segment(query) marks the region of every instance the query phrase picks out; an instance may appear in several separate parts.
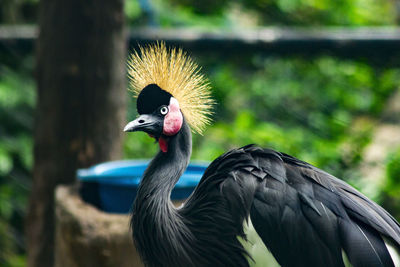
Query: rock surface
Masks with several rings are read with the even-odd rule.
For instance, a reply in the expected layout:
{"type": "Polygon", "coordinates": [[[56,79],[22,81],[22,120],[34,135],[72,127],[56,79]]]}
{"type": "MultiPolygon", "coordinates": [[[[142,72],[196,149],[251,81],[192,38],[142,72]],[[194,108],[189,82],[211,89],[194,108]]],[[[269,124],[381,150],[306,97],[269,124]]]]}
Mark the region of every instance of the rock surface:
{"type": "Polygon", "coordinates": [[[83,201],[78,194],[78,190],[77,186],[58,186],[56,192],[56,222],[55,267],[62,267],[138,267],[143,266],[140,260],[132,241],[128,215],[111,214],[103,212],[83,201]]]}

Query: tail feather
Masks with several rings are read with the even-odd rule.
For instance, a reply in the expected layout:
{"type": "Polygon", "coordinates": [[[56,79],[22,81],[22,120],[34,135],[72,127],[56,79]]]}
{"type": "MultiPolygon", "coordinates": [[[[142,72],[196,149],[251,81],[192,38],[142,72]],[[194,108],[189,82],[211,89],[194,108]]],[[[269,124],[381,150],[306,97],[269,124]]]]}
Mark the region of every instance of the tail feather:
{"type": "Polygon", "coordinates": [[[386,244],[379,233],[372,228],[360,222],[349,220],[340,220],[340,235],[344,251],[348,258],[352,266],[357,267],[362,266],[375,267],[385,266],[392,267],[396,266],[389,250],[386,244]]]}
{"type": "Polygon", "coordinates": [[[386,247],[390,255],[395,267],[400,267],[400,249],[388,238],[381,236],[384,241],[386,247]]]}

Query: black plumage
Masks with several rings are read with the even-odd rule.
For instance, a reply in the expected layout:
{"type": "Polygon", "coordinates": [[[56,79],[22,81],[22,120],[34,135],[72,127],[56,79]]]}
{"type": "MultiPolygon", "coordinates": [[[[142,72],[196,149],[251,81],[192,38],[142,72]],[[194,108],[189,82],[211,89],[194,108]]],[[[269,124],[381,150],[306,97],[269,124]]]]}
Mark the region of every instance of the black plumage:
{"type": "Polygon", "coordinates": [[[243,223],[250,218],[258,234],[281,266],[344,266],[342,251],[343,249],[353,266],[394,266],[382,236],[391,241],[399,251],[400,245],[400,228],[398,223],[382,208],[342,181],[306,163],[285,154],[251,145],[229,151],[210,164],[196,189],[182,207],[178,209],[174,208],[169,198],[171,190],[185,169],[189,161],[191,150],[191,136],[189,128],[184,121],[181,131],[169,139],[169,150],[166,154],[160,151],[151,163],[145,173],[134,205],[132,218],[133,236],[138,250],[147,266],[249,266],[247,252],[238,240],[238,236],[246,238],[243,228],[243,223]]]}
{"type": "Polygon", "coordinates": [[[150,84],[143,88],[143,89],[138,96],[137,103],[137,110],[139,114],[146,114],[151,113],[155,110],[160,106],[164,105],[168,105],[170,100],[171,94],[167,92],[155,84],[150,84]]]}

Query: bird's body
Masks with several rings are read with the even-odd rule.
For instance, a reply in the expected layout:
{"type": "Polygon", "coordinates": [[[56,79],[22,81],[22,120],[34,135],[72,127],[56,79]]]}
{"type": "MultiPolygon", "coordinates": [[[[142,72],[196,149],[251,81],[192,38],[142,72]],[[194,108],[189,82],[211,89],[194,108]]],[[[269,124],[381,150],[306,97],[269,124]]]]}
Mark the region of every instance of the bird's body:
{"type": "Polygon", "coordinates": [[[196,189],[180,209],[174,208],[169,198],[173,186],[185,169],[190,158],[190,134],[188,130],[184,137],[179,134],[170,141],[170,149],[167,153],[159,152],[146,173],[135,203],[132,221],[136,244],[145,262],[149,266],[266,266],[261,263],[253,262],[242,245],[248,237],[244,234],[247,225],[251,222],[260,238],[282,266],[344,266],[343,251],[354,266],[394,266],[382,237],[388,238],[398,249],[400,245],[400,226],[387,212],[342,181],[308,164],[284,154],[252,145],[229,151],[210,164],[196,189]]]}
{"type": "Polygon", "coordinates": [[[141,89],[138,99],[138,111],[154,104],[137,119],[126,126],[125,131],[145,131],[158,140],[161,149],[145,171],[133,208],[132,225],[135,244],[145,264],[151,266],[267,266],[265,255],[271,253],[278,264],[284,266],[345,266],[346,259],[354,266],[399,266],[400,238],[400,227],[397,221],[382,208],[342,181],[311,165],[285,154],[251,145],[229,151],[211,163],[195,190],[181,208],[175,208],[170,200],[171,191],[188,165],[191,153],[191,132],[184,115],[176,113],[179,108],[179,101],[154,83],[141,89]]]}

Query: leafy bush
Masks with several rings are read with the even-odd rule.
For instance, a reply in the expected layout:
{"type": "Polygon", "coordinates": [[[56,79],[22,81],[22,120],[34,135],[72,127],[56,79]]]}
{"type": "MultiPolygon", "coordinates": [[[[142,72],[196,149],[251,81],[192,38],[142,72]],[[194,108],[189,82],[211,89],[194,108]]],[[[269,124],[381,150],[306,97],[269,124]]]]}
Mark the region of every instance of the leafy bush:
{"type": "Polygon", "coordinates": [[[399,149],[390,155],[389,154],[388,161],[386,167],[387,186],[387,190],[390,195],[395,196],[400,196],[400,147],[399,149]]]}
{"type": "Polygon", "coordinates": [[[382,202],[391,214],[400,220],[400,205],[399,207],[400,199],[400,148],[397,148],[394,152],[388,155],[386,167],[386,175],[385,184],[382,190],[381,196],[382,202]]]}
{"type": "Polygon", "coordinates": [[[220,27],[232,27],[278,25],[309,26],[371,26],[394,25],[398,24],[397,1],[379,0],[321,0],[317,1],[303,0],[248,0],[228,1],[224,0],[218,1],[176,0],[167,1],[155,0],[145,0],[141,1],[127,0],[125,4],[129,22],[136,25],[148,22],[148,20],[138,19],[139,13],[141,17],[152,16],[152,23],[166,27],[171,26],[189,26],[213,28],[220,27]]]}
{"type": "Polygon", "coordinates": [[[0,266],[24,266],[24,253],[23,222],[30,183],[30,170],[32,166],[32,139],[33,109],[35,98],[34,84],[29,70],[32,65],[30,59],[25,62],[20,62],[18,70],[12,69],[0,64],[0,178],[0,245],[1,249],[0,258],[0,266]]]}

